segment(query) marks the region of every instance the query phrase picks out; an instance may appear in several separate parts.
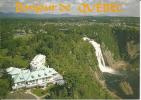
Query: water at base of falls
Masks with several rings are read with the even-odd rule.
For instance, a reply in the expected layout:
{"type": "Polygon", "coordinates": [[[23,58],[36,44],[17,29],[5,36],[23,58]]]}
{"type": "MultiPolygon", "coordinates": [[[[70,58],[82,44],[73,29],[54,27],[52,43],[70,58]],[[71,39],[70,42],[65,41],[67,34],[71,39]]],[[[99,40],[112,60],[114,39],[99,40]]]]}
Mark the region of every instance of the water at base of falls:
{"type": "Polygon", "coordinates": [[[105,65],[105,63],[102,52],[100,46],[100,44],[99,44],[92,39],[91,39],[87,37],[83,37],[84,42],[85,41],[87,41],[95,48],[95,52],[97,59],[99,68],[102,72],[106,72],[112,74],[118,74],[118,72],[111,68],[105,65]]]}

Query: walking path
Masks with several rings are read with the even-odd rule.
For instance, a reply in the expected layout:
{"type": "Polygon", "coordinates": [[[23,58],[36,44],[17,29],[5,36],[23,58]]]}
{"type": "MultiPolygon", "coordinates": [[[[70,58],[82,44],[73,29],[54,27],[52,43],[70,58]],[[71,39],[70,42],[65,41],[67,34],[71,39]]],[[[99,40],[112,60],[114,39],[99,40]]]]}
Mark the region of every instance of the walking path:
{"type": "Polygon", "coordinates": [[[38,100],[40,100],[40,97],[32,93],[30,89],[25,92],[32,95],[38,100]]]}

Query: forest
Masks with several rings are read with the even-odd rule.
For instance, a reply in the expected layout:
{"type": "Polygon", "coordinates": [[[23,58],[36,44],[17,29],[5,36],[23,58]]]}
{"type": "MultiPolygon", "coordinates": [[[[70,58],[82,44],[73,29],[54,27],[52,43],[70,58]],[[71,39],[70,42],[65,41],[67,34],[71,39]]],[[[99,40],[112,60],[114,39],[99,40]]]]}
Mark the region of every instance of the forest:
{"type": "MultiPolygon", "coordinates": [[[[66,83],[64,86],[51,86],[46,90],[42,91],[39,89],[33,89],[33,93],[36,93],[42,95],[48,93],[44,98],[56,99],[56,98],[61,99],[93,99],[93,98],[97,99],[126,98],[139,98],[139,34],[139,18],[133,17],[79,17],[73,17],[69,18],[59,18],[37,19],[14,19],[6,18],[0,19],[0,91],[0,98],[6,98],[10,93],[12,84],[11,80],[7,74],[6,75],[5,69],[12,66],[19,68],[29,68],[29,63],[35,55],[40,54],[40,53],[46,55],[47,59],[47,65],[49,65],[57,71],[62,74],[66,83]],[[114,61],[123,61],[129,64],[127,67],[118,69],[120,71],[125,74],[126,74],[126,81],[130,84],[133,89],[133,95],[128,95],[123,91],[121,92],[110,84],[110,89],[106,88],[109,86],[108,83],[104,82],[104,86],[100,83],[106,80],[105,74],[100,72],[93,47],[82,39],[85,35],[86,36],[96,40],[96,41],[102,45],[103,53],[109,51],[113,56],[114,61]]],[[[121,80],[125,79],[122,75],[121,80]]],[[[118,86],[121,81],[117,84],[118,86]]],[[[110,76],[107,75],[109,79],[110,76]]]]}

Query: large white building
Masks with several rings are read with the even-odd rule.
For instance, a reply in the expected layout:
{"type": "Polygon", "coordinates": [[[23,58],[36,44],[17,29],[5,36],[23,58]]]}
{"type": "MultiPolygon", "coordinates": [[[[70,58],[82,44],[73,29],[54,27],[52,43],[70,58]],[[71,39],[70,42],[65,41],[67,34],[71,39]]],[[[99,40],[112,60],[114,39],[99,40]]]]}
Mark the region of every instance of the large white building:
{"type": "Polygon", "coordinates": [[[13,67],[11,67],[6,70],[8,74],[10,74],[12,78],[14,83],[12,87],[12,89],[25,88],[29,88],[37,86],[45,86],[50,83],[54,84],[58,84],[60,85],[64,84],[64,81],[62,76],[52,68],[47,67],[45,66],[46,60],[46,56],[40,54],[36,56],[35,56],[33,60],[32,60],[30,64],[30,68],[28,69],[21,69],[13,67]]]}

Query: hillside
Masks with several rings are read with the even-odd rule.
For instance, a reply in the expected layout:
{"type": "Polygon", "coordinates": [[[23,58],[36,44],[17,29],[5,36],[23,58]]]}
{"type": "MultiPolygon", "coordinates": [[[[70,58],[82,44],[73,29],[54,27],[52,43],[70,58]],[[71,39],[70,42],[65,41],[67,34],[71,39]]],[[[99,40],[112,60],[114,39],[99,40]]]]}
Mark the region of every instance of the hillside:
{"type": "MultiPolygon", "coordinates": [[[[51,87],[47,90],[41,91],[40,95],[48,93],[44,98],[64,98],[73,99],[71,98],[80,99],[94,99],[127,98],[139,98],[139,35],[139,27],[138,18],[132,18],[108,17],[104,18],[86,17],[80,18],[67,18],[45,19],[38,20],[32,19],[1,19],[0,22],[1,27],[0,28],[1,43],[0,46],[0,67],[2,75],[0,79],[0,90],[4,90],[0,94],[0,98],[6,98],[10,91],[10,82],[5,74],[3,74],[5,69],[11,66],[14,66],[20,68],[25,68],[29,67],[29,61],[37,54],[41,53],[47,56],[47,64],[48,64],[55,69],[64,76],[66,83],[64,86],[55,86],[51,87]],[[94,39],[101,44],[102,52],[103,52],[106,63],[116,70],[123,74],[120,76],[116,76],[106,73],[102,73],[99,69],[95,53],[95,51],[91,45],[83,40],[84,36],[94,39]],[[119,65],[117,66],[116,62],[124,62],[124,66],[119,65]]],[[[34,90],[32,91],[38,94],[40,93],[34,90]]]]}

